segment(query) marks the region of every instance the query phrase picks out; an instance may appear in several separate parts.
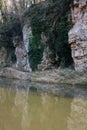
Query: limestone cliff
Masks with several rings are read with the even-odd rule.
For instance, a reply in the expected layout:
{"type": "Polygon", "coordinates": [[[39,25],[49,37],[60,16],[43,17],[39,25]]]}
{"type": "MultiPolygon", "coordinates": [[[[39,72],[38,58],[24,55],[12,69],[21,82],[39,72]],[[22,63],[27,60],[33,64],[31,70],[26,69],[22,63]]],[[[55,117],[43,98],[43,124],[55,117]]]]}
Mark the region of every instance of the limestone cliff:
{"type": "Polygon", "coordinates": [[[32,45],[32,51],[30,51],[31,59],[31,60],[34,59],[33,62],[34,66],[35,64],[37,65],[39,64],[39,68],[43,70],[46,69],[48,69],[61,66],[62,67],[71,67],[73,63],[73,60],[72,60],[70,47],[68,43],[68,32],[70,28],[70,23],[68,20],[68,16],[70,8],[69,9],[70,1],[60,0],[61,1],[51,2],[53,3],[45,1],[31,7],[27,10],[26,10],[24,14],[24,18],[27,18],[27,21],[29,21],[31,25],[33,36],[33,41],[31,47],[32,45]],[[36,64],[36,60],[41,61],[36,64]],[[42,53],[42,49],[43,47],[43,51],[42,53]],[[43,57],[42,55],[43,52],[43,57]]]}
{"type": "Polygon", "coordinates": [[[48,1],[41,2],[37,4],[34,4],[29,7],[25,10],[24,8],[23,13],[21,16],[21,20],[19,16],[15,17],[15,15],[13,15],[10,21],[10,22],[3,24],[4,28],[4,30],[0,28],[0,35],[3,31],[3,37],[8,36],[7,38],[10,39],[8,42],[5,42],[6,45],[5,46],[9,48],[8,51],[9,52],[11,53],[11,59],[12,63],[15,62],[16,60],[14,53],[13,41],[13,37],[18,36],[23,36],[24,42],[26,49],[29,54],[30,61],[30,65],[34,71],[36,69],[39,63],[41,68],[42,66],[42,69],[47,68],[49,69],[52,68],[61,66],[62,68],[67,67],[72,67],[73,63],[73,61],[71,55],[71,51],[70,46],[68,43],[68,32],[70,29],[70,22],[68,19],[68,17],[70,13],[70,8],[69,6],[71,1],[70,0],[64,1],[66,0],[60,0],[50,1],[50,2],[47,0],[48,1]],[[33,36],[31,45],[29,42],[29,38],[31,31],[32,28],[32,34],[33,36]],[[28,42],[30,47],[29,49],[28,47],[28,42]],[[41,35],[44,34],[44,36],[41,35]],[[28,25],[29,23],[29,27],[28,25]],[[23,26],[24,24],[24,28],[23,26]],[[23,28],[23,32],[22,30],[23,28]]]}
{"type": "Polygon", "coordinates": [[[24,23],[26,24],[24,25],[22,30],[23,34],[23,42],[27,52],[27,67],[30,72],[31,70],[31,69],[29,61],[29,54],[28,56],[29,50],[30,39],[32,36],[32,31],[30,25],[28,23],[24,23]]]}
{"type": "Polygon", "coordinates": [[[69,44],[71,45],[72,55],[72,56],[74,60],[75,66],[75,70],[80,71],[86,70],[87,68],[87,4],[86,0],[78,0],[80,1],[74,0],[73,5],[72,3],[71,9],[72,23],[73,25],[70,31],[69,32],[69,44]]]}
{"type": "Polygon", "coordinates": [[[4,64],[5,66],[6,61],[7,53],[6,49],[3,47],[1,47],[0,50],[0,66],[1,68],[4,64]]]}

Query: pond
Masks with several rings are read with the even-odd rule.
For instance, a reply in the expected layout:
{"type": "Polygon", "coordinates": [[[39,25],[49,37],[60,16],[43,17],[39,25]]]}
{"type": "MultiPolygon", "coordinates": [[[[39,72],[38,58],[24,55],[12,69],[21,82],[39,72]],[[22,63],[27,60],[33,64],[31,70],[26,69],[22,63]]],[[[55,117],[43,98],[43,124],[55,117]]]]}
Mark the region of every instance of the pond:
{"type": "MultiPolygon", "coordinates": [[[[25,84],[24,82],[20,81],[15,81],[15,83],[9,80],[2,79],[4,80],[0,80],[0,130],[87,130],[87,91],[84,87],[83,89],[78,87],[76,88],[73,87],[73,96],[67,96],[68,92],[70,93],[70,90],[66,92],[65,90],[65,95],[63,90],[63,94],[54,94],[43,91],[37,91],[36,87],[37,85],[37,83],[34,89],[34,83],[32,88],[32,83],[25,84]],[[1,81],[5,81],[4,83],[1,81]],[[19,82],[19,86],[18,84],[19,82]],[[6,85],[7,83],[7,87],[6,85]]],[[[57,93],[59,90],[60,92],[59,86],[58,89],[58,91],[56,86],[57,93]]],[[[48,85],[52,88],[54,86],[48,85]]],[[[46,86],[47,85],[42,85],[42,87],[46,86]]],[[[39,83],[38,87],[40,85],[39,83]]],[[[69,87],[68,90],[70,87],[69,85],[69,87]]]]}

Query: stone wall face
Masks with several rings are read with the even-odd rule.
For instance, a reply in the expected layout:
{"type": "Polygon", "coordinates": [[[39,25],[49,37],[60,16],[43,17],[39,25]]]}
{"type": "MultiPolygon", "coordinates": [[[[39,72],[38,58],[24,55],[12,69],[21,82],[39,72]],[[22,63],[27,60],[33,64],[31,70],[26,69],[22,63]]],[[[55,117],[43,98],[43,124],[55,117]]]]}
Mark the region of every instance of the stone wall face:
{"type": "MultiPolygon", "coordinates": [[[[48,37],[43,33],[45,32],[42,32],[41,37],[41,41],[44,46],[43,56],[42,59],[41,64],[38,65],[38,69],[40,70],[44,70],[51,69],[54,67],[55,59],[56,61],[54,54],[54,53],[50,48],[48,42],[48,40],[50,37],[48,37]]],[[[52,38],[53,37],[51,37],[51,38],[52,38]]]]}
{"type": "Polygon", "coordinates": [[[80,0],[78,1],[74,0],[72,7],[71,5],[71,10],[72,22],[73,26],[69,32],[69,44],[71,45],[72,55],[75,65],[75,70],[79,71],[83,71],[87,69],[87,4],[86,0],[80,0]]]}
{"type": "Polygon", "coordinates": [[[2,66],[6,65],[7,52],[5,48],[3,47],[1,47],[0,50],[0,66],[2,66]]]}
{"type": "Polygon", "coordinates": [[[31,72],[31,67],[30,66],[28,52],[29,54],[29,48],[30,40],[32,36],[32,32],[31,27],[27,24],[25,24],[22,31],[23,33],[23,42],[27,52],[27,67],[30,72],[31,72]]]}
{"type": "Polygon", "coordinates": [[[25,24],[22,31],[23,31],[23,41],[26,48],[27,52],[29,52],[29,44],[30,40],[28,40],[32,37],[32,33],[31,28],[28,24],[25,24]]]}

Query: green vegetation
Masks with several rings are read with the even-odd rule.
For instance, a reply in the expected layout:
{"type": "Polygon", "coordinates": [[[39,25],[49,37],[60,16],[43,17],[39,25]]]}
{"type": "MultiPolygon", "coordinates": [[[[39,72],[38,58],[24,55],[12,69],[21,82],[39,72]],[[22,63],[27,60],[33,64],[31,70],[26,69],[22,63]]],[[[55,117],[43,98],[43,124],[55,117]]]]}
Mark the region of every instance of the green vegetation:
{"type": "Polygon", "coordinates": [[[29,47],[30,48],[29,51],[29,55],[30,63],[33,71],[34,70],[36,69],[38,64],[40,64],[40,63],[42,56],[43,52],[43,48],[41,42],[41,38],[39,34],[37,32],[37,34],[33,36],[32,40],[29,47]]]}
{"type": "MultiPolygon", "coordinates": [[[[8,50],[8,54],[10,52],[12,56],[11,55],[13,62],[15,58],[14,55],[14,49],[12,41],[14,36],[17,35],[22,35],[23,20],[24,18],[26,22],[26,19],[30,22],[32,30],[33,36],[32,40],[31,40],[29,56],[30,56],[30,63],[33,70],[35,70],[36,69],[38,64],[40,64],[42,58],[43,52],[43,44],[41,41],[41,34],[43,31],[48,40],[47,43],[49,47],[53,54],[52,58],[56,59],[56,56],[58,56],[60,60],[60,66],[63,67],[68,67],[72,65],[73,63],[72,57],[71,56],[71,52],[70,48],[68,44],[68,32],[70,28],[71,25],[70,24],[69,18],[70,12],[69,13],[70,9],[69,6],[71,1],[69,0],[53,0],[49,2],[48,1],[42,2],[38,4],[32,5],[29,9],[28,7],[26,11],[24,7],[24,9],[22,13],[24,14],[16,15],[13,13],[12,15],[12,11],[7,17],[7,14],[5,10],[4,13],[3,18],[4,22],[1,24],[0,25],[0,47],[3,46],[8,50]]],[[[18,8],[16,4],[13,4],[14,7],[15,5],[15,12],[19,11],[18,10],[18,8]]],[[[21,7],[20,10],[22,9],[21,7]]],[[[6,10],[6,7],[5,8],[6,10]]]]}
{"type": "Polygon", "coordinates": [[[30,48],[31,48],[30,55],[30,59],[32,59],[32,65],[37,66],[38,63],[40,63],[42,55],[43,47],[43,46],[40,39],[41,34],[43,31],[48,39],[48,43],[50,50],[54,53],[53,55],[55,60],[56,55],[57,56],[58,56],[60,60],[60,66],[64,68],[64,67],[68,67],[72,65],[73,64],[73,60],[72,60],[70,47],[68,43],[68,32],[71,26],[70,23],[69,19],[70,11],[69,4],[70,6],[70,0],[58,0],[58,1],[50,3],[46,2],[42,2],[42,3],[32,6],[29,10],[25,11],[24,17],[25,17],[30,21],[32,29],[33,35],[33,40],[32,44],[30,48]],[[36,62],[37,61],[39,62],[36,62]]]}

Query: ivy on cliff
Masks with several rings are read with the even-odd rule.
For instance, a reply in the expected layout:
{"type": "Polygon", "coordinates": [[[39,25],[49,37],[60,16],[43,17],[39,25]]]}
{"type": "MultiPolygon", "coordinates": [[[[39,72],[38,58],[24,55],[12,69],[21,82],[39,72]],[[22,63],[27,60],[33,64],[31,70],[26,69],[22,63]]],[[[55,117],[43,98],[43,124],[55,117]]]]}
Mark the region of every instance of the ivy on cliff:
{"type": "Polygon", "coordinates": [[[43,47],[41,43],[41,38],[39,33],[38,33],[32,37],[32,42],[30,42],[29,49],[29,56],[30,64],[32,68],[32,70],[33,70],[37,69],[37,65],[41,63],[40,62],[42,57],[43,51],[43,47]]]}
{"type": "Polygon", "coordinates": [[[42,43],[41,42],[41,37],[40,37],[42,32],[44,32],[46,36],[47,36],[49,40],[48,45],[49,43],[50,51],[51,49],[54,53],[54,57],[55,56],[57,55],[60,59],[60,66],[65,67],[66,67],[70,66],[73,62],[71,55],[70,45],[69,47],[68,42],[68,32],[71,26],[70,23],[69,19],[70,9],[69,4],[70,6],[71,1],[69,0],[55,0],[57,1],[50,3],[52,2],[42,2],[38,4],[33,6],[26,11],[24,15],[30,21],[34,38],[33,42],[32,43],[31,49],[32,51],[30,52],[31,58],[29,59],[35,59],[31,62],[33,62],[33,64],[37,66],[38,63],[40,63],[42,55],[43,47],[42,43]],[[38,34],[39,38],[37,40],[37,36],[38,34]],[[40,53],[35,53],[38,52],[40,53]],[[35,62],[38,61],[37,63],[35,62]]]}

